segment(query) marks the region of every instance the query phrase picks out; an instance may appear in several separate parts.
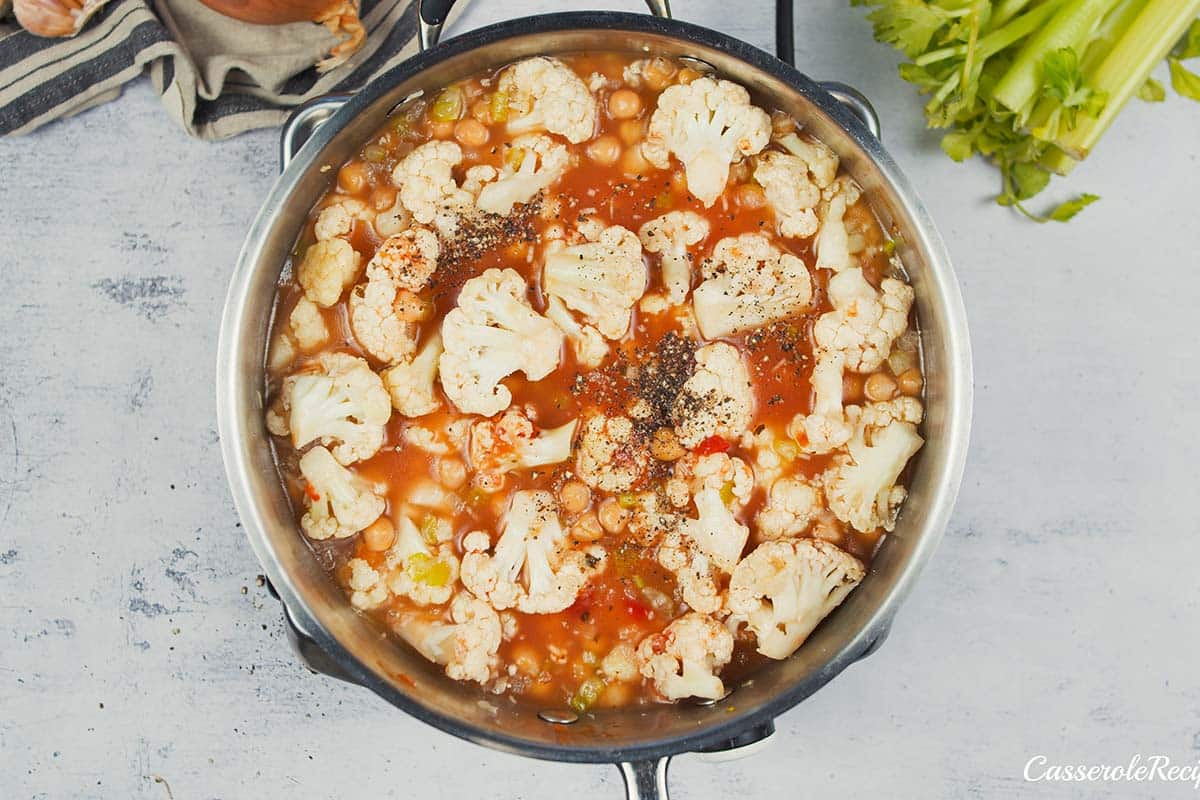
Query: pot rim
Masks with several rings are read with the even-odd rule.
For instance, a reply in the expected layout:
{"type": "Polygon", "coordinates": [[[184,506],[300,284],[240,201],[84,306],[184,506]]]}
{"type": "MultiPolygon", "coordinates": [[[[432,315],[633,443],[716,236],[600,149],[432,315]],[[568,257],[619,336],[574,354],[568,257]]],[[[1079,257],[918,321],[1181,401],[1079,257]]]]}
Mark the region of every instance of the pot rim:
{"type": "Polygon", "coordinates": [[[218,424],[222,454],[235,505],[257,558],[276,589],[292,622],[346,672],[348,678],[414,717],[462,739],[503,751],[547,760],[590,763],[655,759],[680,753],[721,747],[745,732],[769,725],[771,720],[812,694],[870,649],[886,633],[892,618],[941,540],[956,499],[966,459],[972,410],[972,370],[965,310],[946,249],[923,204],[893,160],[857,117],[803,73],[764,51],[728,35],[690,23],[627,12],[581,11],[552,13],[509,20],[453,36],[374,79],[328,119],[301,148],[273,186],[249,230],[231,280],[221,321],[216,374],[218,424]],[[482,731],[473,725],[424,705],[417,696],[406,694],[380,678],[319,625],[268,541],[258,503],[249,488],[247,459],[243,452],[247,421],[239,415],[242,384],[238,355],[241,340],[249,334],[244,313],[251,277],[257,272],[264,238],[279,207],[331,139],[343,126],[395,85],[448,58],[485,45],[534,34],[598,29],[617,36],[623,31],[661,36],[716,49],[787,84],[838,124],[863,151],[904,204],[929,258],[926,272],[933,298],[946,319],[947,393],[945,437],[950,449],[941,471],[929,476],[933,498],[923,524],[924,534],[890,590],[870,619],[829,658],[818,675],[792,685],[755,710],[730,714],[730,718],[687,735],[656,739],[649,744],[620,748],[602,745],[549,745],[482,731]]]}

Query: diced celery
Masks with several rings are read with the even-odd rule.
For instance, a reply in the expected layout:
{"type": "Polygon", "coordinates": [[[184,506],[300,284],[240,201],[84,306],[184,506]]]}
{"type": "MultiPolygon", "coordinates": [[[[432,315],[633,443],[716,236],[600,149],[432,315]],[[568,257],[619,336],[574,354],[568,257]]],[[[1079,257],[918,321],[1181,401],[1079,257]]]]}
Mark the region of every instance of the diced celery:
{"type": "Polygon", "coordinates": [[[464,104],[464,98],[463,91],[457,87],[451,86],[439,93],[432,105],[430,111],[431,118],[438,122],[449,122],[458,120],[462,115],[464,104]]]}
{"type": "Polygon", "coordinates": [[[584,713],[598,700],[605,687],[604,682],[595,676],[586,680],[579,686],[569,702],[570,707],[578,713],[584,713]]]}

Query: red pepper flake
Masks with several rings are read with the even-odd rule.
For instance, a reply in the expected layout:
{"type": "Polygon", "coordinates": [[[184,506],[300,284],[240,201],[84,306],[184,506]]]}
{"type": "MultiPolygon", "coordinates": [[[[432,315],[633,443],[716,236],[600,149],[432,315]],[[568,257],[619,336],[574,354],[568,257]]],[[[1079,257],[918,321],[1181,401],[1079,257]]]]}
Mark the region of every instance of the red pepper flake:
{"type": "Polygon", "coordinates": [[[321,500],[321,495],[311,483],[306,483],[305,492],[309,499],[313,502],[317,502],[321,500]]]}
{"type": "Polygon", "coordinates": [[[649,619],[650,613],[650,609],[644,605],[634,600],[627,600],[625,604],[625,610],[628,616],[636,620],[645,621],[649,619]]]}
{"type": "Polygon", "coordinates": [[[703,440],[694,450],[694,454],[702,456],[729,451],[732,443],[720,436],[714,435],[703,440]]]}

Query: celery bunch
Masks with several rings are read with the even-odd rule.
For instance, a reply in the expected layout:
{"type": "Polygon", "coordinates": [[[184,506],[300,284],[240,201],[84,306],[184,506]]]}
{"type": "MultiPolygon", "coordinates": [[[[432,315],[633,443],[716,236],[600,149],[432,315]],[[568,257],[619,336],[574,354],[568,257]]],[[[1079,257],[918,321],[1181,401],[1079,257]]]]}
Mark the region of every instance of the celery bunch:
{"type": "Polygon", "coordinates": [[[1098,197],[1084,193],[1040,216],[1022,205],[1045,188],[1052,174],[1065,175],[1090,152],[1126,102],[1135,95],[1149,101],[1162,100],[1166,90],[1149,76],[1154,66],[1168,56],[1172,86],[1180,94],[1200,101],[1200,77],[1182,63],[1200,55],[1200,0],[851,0],[852,4],[870,6],[876,39],[893,45],[910,59],[900,66],[901,77],[931,97],[924,108],[930,127],[950,130],[941,138],[942,149],[957,162],[981,153],[999,166],[1004,183],[996,202],[1016,208],[1035,221],[1067,221],[1098,197]]]}

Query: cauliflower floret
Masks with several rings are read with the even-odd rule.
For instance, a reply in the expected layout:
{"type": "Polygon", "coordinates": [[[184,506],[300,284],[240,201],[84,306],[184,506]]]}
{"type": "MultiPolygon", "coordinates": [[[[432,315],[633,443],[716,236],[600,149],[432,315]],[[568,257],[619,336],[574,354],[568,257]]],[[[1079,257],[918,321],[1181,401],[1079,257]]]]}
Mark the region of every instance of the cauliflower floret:
{"type": "Polygon", "coordinates": [[[349,236],[353,230],[356,221],[373,222],[376,216],[365,202],[352,197],[336,196],[331,204],[320,211],[314,225],[314,235],[319,242],[349,236]]]}
{"type": "Polygon", "coordinates": [[[770,540],[802,535],[817,518],[823,509],[819,489],[801,477],[781,478],[771,486],[767,502],[755,517],[756,533],[760,539],[770,540]]]}
{"type": "Polygon", "coordinates": [[[426,517],[431,524],[422,523],[425,530],[418,529],[406,514],[398,517],[396,528],[396,540],[385,556],[387,565],[390,571],[387,583],[391,593],[408,597],[419,605],[438,605],[446,603],[450,598],[459,575],[459,565],[451,542],[438,542],[438,529],[444,527],[446,535],[452,534],[448,525],[438,525],[435,516],[426,517]]]}
{"type": "Polygon", "coordinates": [[[741,555],[749,536],[749,528],[737,521],[730,509],[723,500],[719,489],[705,488],[695,494],[694,501],[698,514],[697,519],[685,519],[681,526],[683,533],[710,559],[717,568],[727,573],[732,571],[741,555]]]}
{"type": "Polygon", "coordinates": [[[472,206],[474,200],[469,193],[458,186],[453,175],[453,169],[462,162],[462,152],[460,146],[454,142],[435,140],[422,144],[409,153],[392,171],[392,181],[399,189],[399,200],[417,222],[434,226],[445,235],[452,235],[456,232],[458,215],[472,206]]]}
{"type": "Polygon", "coordinates": [[[856,266],[857,261],[854,257],[851,248],[851,238],[845,226],[844,217],[845,211],[859,200],[861,191],[857,184],[847,176],[837,180],[824,190],[825,201],[822,205],[820,217],[821,223],[820,231],[814,243],[814,250],[816,257],[816,267],[840,272],[856,266]]]}
{"type": "Polygon", "coordinates": [[[381,373],[381,378],[390,395],[393,407],[403,415],[412,418],[426,415],[436,410],[442,404],[434,392],[439,359],[443,351],[441,333],[435,330],[425,344],[410,362],[397,365],[381,373]]]}
{"type": "Polygon", "coordinates": [[[779,221],[779,232],[786,237],[804,238],[812,236],[818,229],[818,221],[815,209],[821,201],[821,190],[810,177],[808,165],[802,159],[788,154],[772,151],[759,155],[754,175],[755,181],[760,184],[779,221]]]}
{"type": "Polygon", "coordinates": [[[673,405],[672,418],[678,440],[685,448],[692,449],[711,436],[718,435],[735,442],[749,426],[753,413],[753,392],[748,370],[740,352],[736,347],[724,342],[713,342],[695,351],[696,369],[684,384],[673,405]]]}
{"type": "Polygon", "coordinates": [[[478,485],[490,489],[498,489],[503,483],[503,476],[510,471],[560,463],[570,458],[574,433],[579,420],[572,420],[557,428],[536,433],[534,424],[523,410],[511,407],[494,420],[480,420],[471,425],[469,457],[472,468],[476,471],[475,480],[478,485]]]}
{"type": "Polygon", "coordinates": [[[523,613],[535,614],[556,613],[570,606],[589,579],[592,571],[603,558],[603,550],[596,548],[587,554],[569,549],[565,533],[558,519],[554,495],[547,491],[522,490],[513,494],[510,507],[505,516],[503,531],[493,550],[486,532],[478,531],[468,534],[463,541],[462,579],[465,586],[498,610],[515,607],[523,613]]]}
{"type": "Polygon", "coordinates": [[[863,408],[851,406],[846,409],[847,418],[855,430],[844,455],[839,455],[822,477],[830,509],[840,519],[863,533],[881,528],[893,530],[900,505],[906,496],[906,490],[895,483],[908,461],[922,446],[923,440],[917,431],[923,412],[920,402],[913,398],[903,397],[891,401],[870,404],[863,408]]]}
{"type": "Polygon", "coordinates": [[[504,71],[498,83],[498,92],[506,99],[508,114],[507,130],[515,134],[544,130],[564,136],[570,143],[578,144],[591,138],[594,134],[598,116],[597,103],[586,85],[568,66],[555,59],[544,57],[536,57],[519,61],[504,71]]]}
{"type": "Polygon", "coordinates": [[[652,681],[658,691],[665,699],[673,701],[687,697],[718,699],[725,695],[725,687],[716,673],[732,658],[733,639],[728,630],[709,616],[698,612],[690,612],[671,623],[663,632],[646,637],[638,646],[638,655],[641,662],[641,673],[652,681]]]}
{"type": "MultiPolygon", "coordinates": [[[[705,489],[716,489],[730,506],[740,509],[746,505],[754,489],[754,476],[749,466],[742,460],[724,453],[715,453],[699,456],[689,453],[676,461],[673,470],[674,478],[684,484],[689,494],[695,494],[705,489]]],[[[686,502],[675,505],[686,505],[686,502]]]]}
{"type": "Polygon", "coordinates": [[[370,610],[378,607],[388,600],[391,595],[385,582],[384,576],[371,567],[366,560],[359,558],[353,558],[346,564],[349,574],[347,585],[351,591],[350,602],[356,608],[364,610],[370,610]]]}
{"type": "Polygon", "coordinates": [[[879,292],[866,280],[860,268],[848,268],[830,278],[827,291],[833,310],[822,315],[813,326],[813,337],[818,347],[841,351],[845,354],[845,368],[862,373],[876,371],[887,357],[894,341],[907,330],[909,312],[914,296],[912,288],[901,281],[891,278],[884,278],[879,292]]]}
{"type": "Polygon", "coordinates": [[[825,454],[840,448],[848,441],[853,430],[846,420],[843,405],[843,377],[846,354],[839,350],[818,349],[810,381],[814,397],[811,414],[797,414],[788,426],[788,433],[799,445],[803,452],[811,454],[825,454]]]}
{"type": "Polygon", "coordinates": [[[687,248],[701,243],[709,235],[710,227],[708,221],[693,211],[671,211],[643,224],[639,230],[639,239],[647,252],[660,254],[662,279],[667,291],[667,298],[671,304],[678,305],[684,302],[691,288],[691,269],[692,257],[687,248]]]}
{"type": "Polygon", "coordinates": [[[645,291],[648,275],[637,236],[631,231],[615,225],[604,229],[595,240],[563,248],[547,255],[545,259],[542,288],[547,295],[559,298],[568,307],[580,313],[608,339],[617,339],[624,335],[630,324],[632,307],[645,291]]]}
{"type": "Polygon", "coordinates": [[[515,270],[492,268],[464,283],[458,299],[458,306],[445,315],[442,330],[444,351],[439,360],[440,381],[447,396],[463,412],[491,416],[507,407],[512,399],[510,390],[500,383],[503,378],[520,370],[531,380],[540,380],[558,367],[564,336],[554,323],[535,312],[528,303],[526,283],[515,270]]]}
{"type": "Polygon", "coordinates": [[[577,451],[576,471],[581,480],[593,488],[608,492],[623,492],[629,490],[646,471],[649,461],[649,450],[638,438],[632,422],[628,417],[595,414],[588,417],[584,423],[577,451]]]}
{"type": "Polygon", "coordinates": [[[324,447],[318,446],[307,451],[299,460],[300,473],[308,483],[306,490],[307,512],[301,517],[301,527],[308,537],[315,540],[349,537],[370,525],[383,513],[385,502],[367,481],[343,466],[324,447]]]}
{"type": "Polygon", "coordinates": [[[822,191],[830,186],[836,178],[839,162],[837,155],[824,143],[816,140],[808,141],[793,132],[779,138],[778,143],[793,155],[803,160],[814,184],[822,191]]]}
{"type": "Polygon", "coordinates": [[[609,353],[609,346],[604,338],[595,327],[577,322],[573,316],[558,297],[549,297],[545,315],[557,325],[569,341],[577,361],[585,368],[594,369],[602,363],[609,353]]]}
{"type": "Polygon", "coordinates": [[[388,279],[398,287],[417,293],[425,288],[436,269],[439,252],[439,245],[436,235],[427,228],[414,227],[390,237],[381,244],[366,266],[367,281],[388,279]]]}
{"type": "MultiPolygon", "coordinates": [[[[508,215],[515,204],[524,204],[549,187],[562,176],[570,161],[568,149],[545,135],[529,134],[516,137],[505,151],[502,168],[497,175],[493,169],[494,181],[483,184],[477,194],[476,207],[485,212],[502,215],[508,215]]],[[[473,182],[482,183],[483,172],[468,176],[473,182]]]]}
{"type": "Polygon", "coordinates": [[[318,306],[306,296],[302,296],[297,302],[289,317],[289,324],[297,345],[303,350],[311,350],[316,348],[327,341],[329,337],[329,332],[318,306]]]}
{"type": "Polygon", "coordinates": [[[659,563],[674,574],[679,592],[684,602],[694,611],[709,614],[718,613],[723,603],[718,582],[720,573],[714,562],[677,528],[668,532],[657,547],[656,558],[659,563]]]}
{"type": "Polygon", "coordinates": [[[763,486],[769,486],[783,474],[787,461],[781,452],[791,445],[783,444],[787,440],[777,432],[773,426],[764,424],[755,428],[757,432],[747,431],[742,437],[740,442],[741,448],[749,454],[757,484],[763,486]]]}
{"type": "Polygon", "coordinates": [[[704,280],[693,292],[693,305],[698,326],[705,337],[710,339],[724,337],[794,315],[804,310],[812,300],[812,287],[810,275],[802,260],[775,247],[766,236],[755,232],[722,239],[715,246],[711,257],[703,263],[704,280]]]}
{"type": "Polygon", "coordinates": [[[769,143],[771,128],[770,118],[766,112],[752,105],[746,88],[728,81],[700,78],[686,85],[673,85],[663,91],[650,121],[642,152],[647,161],[663,170],[670,166],[669,156],[672,152],[684,166],[689,193],[710,208],[724,190],[731,164],[742,157],[757,154],[769,143]]]}
{"type": "Polygon", "coordinates": [[[359,343],[370,355],[386,364],[402,363],[411,359],[416,348],[420,326],[407,311],[420,301],[413,292],[399,288],[387,277],[371,280],[357,285],[351,293],[348,302],[350,327],[359,343]]]}
{"type": "Polygon", "coordinates": [[[371,457],[382,445],[385,426],[391,416],[391,404],[382,382],[363,359],[342,353],[323,353],[301,371],[285,379],[282,391],[282,406],[288,413],[288,423],[293,445],[297,450],[316,440],[326,446],[336,442],[331,451],[339,463],[348,464],[371,457]]]}
{"type": "Polygon", "coordinates": [[[611,681],[622,682],[633,682],[639,678],[639,671],[636,651],[633,646],[625,641],[616,645],[600,662],[600,671],[604,677],[611,681]]]}
{"type": "Polygon", "coordinates": [[[391,207],[377,212],[373,220],[373,226],[378,236],[387,238],[397,234],[408,228],[412,220],[411,215],[404,206],[398,192],[391,207]]]}
{"type": "Polygon", "coordinates": [[[345,289],[352,284],[360,269],[361,257],[345,239],[336,238],[317,242],[308,247],[301,262],[296,271],[296,278],[308,298],[319,306],[327,308],[337,303],[345,289]]]}
{"type": "Polygon", "coordinates": [[[400,618],[396,624],[396,631],[423,656],[432,662],[444,665],[447,676],[456,680],[471,680],[483,684],[497,675],[499,660],[496,654],[503,637],[503,628],[498,614],[484,602],[465,592],[460,592],[450,605],[449,621],[431,620],[426,614],[410,613],[400,618]]]}
{"type": "Polygon", "coordinates": [[[760,653],[774,659],[786,659],[804,642],[824,617],[840,604],[865,576],[865,570],[858,560],[828,542],[808,539],[771,541],[761,544],[736,566],[730,582],[728,602],[735,619],[744,619],[757,638],[757,648],[760,653]]]}

